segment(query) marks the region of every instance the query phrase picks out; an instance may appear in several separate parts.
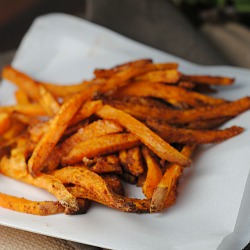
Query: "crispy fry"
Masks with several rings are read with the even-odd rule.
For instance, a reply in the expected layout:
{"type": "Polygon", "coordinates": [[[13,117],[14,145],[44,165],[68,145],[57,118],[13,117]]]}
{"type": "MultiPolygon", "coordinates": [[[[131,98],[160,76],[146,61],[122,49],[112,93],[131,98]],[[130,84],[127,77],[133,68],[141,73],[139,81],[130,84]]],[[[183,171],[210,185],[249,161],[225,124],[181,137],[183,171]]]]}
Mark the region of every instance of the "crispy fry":
{"type": "Polygon", "coordinates": [[[58,97],[64,98],[83,91],[90,86],[90,82],[86,81],[83,81],[82,83],[67,85],[62,85],[50,83],[44,82],[38,82],[47,89],[53,96],[58,97]]]}
{"type": "Polygon", "coordinates": [[[24,213],[43,216],[61,213],[64,212],[65,207],[61,206],[59,202],[51,201],[34,201],[28,200],[24,198],[21,198],[6,194],[0,193],[0,206],[5,208],[24,213]]]}
{"type": "Polygon", "coordinates": [[[70,153],[62,158],[62,164],[65,165],[79,163],[82,159],[84,157],[92,157],[99,156],[104,154],[113,153],[123,149],[130,148],[139,144],[139,139],[135,135],[127,133],[121,133],[117,134],[109,134],[101,136],[81,142],[74,146],[70,153]]]}
{"type": "Polygon", "coordinates": [[[142,81],[157,82],[161,82],[173,84],[177,83],[177,82],[180,78],[180,74],[176,69],[172,69],[170,70],[160,70],[152,71],[142,75],[135,78],[136,81],[142,81]]]}
{"type": "Polygon", "coordinates": [[[233,84],[235,79],[234,78],[226,77],[217,76],[199,75],[188,75],[182,74],[181,79],[187,81],[189,81],[202,84],[217,85],[229,85],[233,84]]]}
{"type": "Polygon", "coordinates": [[[143,199],[130,198],[123,196],[117,194],[112,191],[104,180],[100,176],[84,167],[65,167],[54,172],[53,175],[64,183],[72,183],[78,186],[73,187],[68,190],[74,195],[78,197],[85,198],[92,200],[105,205],[122,211],[127,212],[141,213],[149,211],[149,200],[143,199]]]}
{"type": "Polygon", "coordinates": [[[114,67],[110,69],[96,69],[94,70],[94,74],[96,77],[97,78],[108,78],[112,77],[115,73],[123,71],[129,68],[138,67],[143,67],[148,64],[153,62],[152,61],[151,59],[139,59],[134,61],[121,64],[114,67]]]}
{"type": "Polygon", "coordinates": [[[242,127],[234,126],[221,130],[203,130],[205,129],[200,130],[194,129],[176,128],[165,123],[159,123],[154,120],[150,120],[146,122],[153,130],[165,140],[171,143],[194,144],[217,143],[230,138],[241,133],[244,129],[242,127]]]}
{"type": "MultiPolygon", "coordinates": [[[[242,113],[250,108],[250,97],[244,97],[237,100],[230,102],[228,102],[213,106],[207,106],[191,109],[184,110],[180,110],[168,109],[166,113],[164,110],[165,109],[155,108],[152,107],[152,112],[150,112],[150,119],[154,119],[166,121],[168,124],[181,125],[185,125],[197,121],[208,120],[222,118],[229,119],[242,113]]],[[[146,120],[149,118],[149,114],[148,109],[145,109],[138,105],[133,105],[123,102],[125,103],[115,106],[122,110],[128,113],[141,120],[146,120]]]]}
{"type": "MultiPolygon", "coordinates": [[[[158,184],[153,193],[150,208],[150,212],[157,212],[161,211],[165,208],[172,204],[175,199],[171,196],[176,193],[177,183],[183,171],[183,167],[178,164],[172,164],[166,171],[161,179],[158,184]]],[[[190,157],[196,146],[196,145],[192,144],[194,145],[188,145],[184,146],[181,152],[187,157],[190,157]]]]}
{"type": "Polygon", "coordinates": [[[40,96],[40,100],[39,102],[42,106],[48,115],[49,116],[53,116],[59,111],[60,107],[59,103],[57,101],[54,97],[46,88],[41,85],[39,85],[38,88],[40,96]]]}
{"type": "Polygon", "coordinates": [[[160,168],[159,164],[155,158],[151,154],[149,150],[145,147],[142,150],[143,156],[145,160],[147,167],[147,173],[146,178],[143,184],[142,188],[143,192],[147,198],[152,198],[153,192],[154,194],[154,189],[156,188],[162,177],[162,172],[160,168]]]}
{"type": "Polygon", "coordinates": [[[99,110],[102,106],[103,105],[101,100],[94,100],[92,101],[88,101],[83,104],[79,111],[73,118],[70,123],[70,125],[72,125],[76,124],[81,121],[89,117],[99,110]]]}
{"type": "Polygon", "coordinates": [[[142,123],[137,120],[128,114],[120,110],[114,108],[108,105],[104,105],[97,113],[100,117],[107,119],[111,119],[119,123],[123,126],[127,128],[130,132],[136,135],[141,141],[144,144],[148,147],[157,155],[161,158],[169,161],[178,163],[181,165],[186,165],[190,163],[190,162],[186,157],[181,154],[169,144],[157,135],[142,123]]]}
{"type": "Polygon", "coordinates": [[[179,107],[197,107],[207,105],[217,105],[225,102],[225,100],[219,98],[215,98],[205,95],[192,91],[188,91],[182,88],[175,86],[166,85],[162,83],[158,82],[153,83],[145,81],[138,81],[119,89],[114,95],[117,99],[126,96],[132,96],[153,97],[160,98],[164,100],[174,106],[179,107]]]}
{"type": "Polygon", "coordinates": [[[44,110],[40,105],[40,104],[33,103],[31,104],[20,104],[8,106],[0,107],[0,112],[7,112],[9,113],[16,112],[27,115],[34,116],[43,116],[47,114],[44,110]]]}
{"type": "Polygon", "coordinates": [[[61,106],[60,110],[50,123],[50,128],[42,138],[35,148],[31,157],[28,162],[29,173],[30,172],[32,176],[37,176],[43,168],[43,164],[49,155],[52,151],[58,141],[69,124],[70,121],[76,113],[79,108],[86,97],[85,92],[84,94],[80,93],[81,94],[76,95],[61,106]]]}

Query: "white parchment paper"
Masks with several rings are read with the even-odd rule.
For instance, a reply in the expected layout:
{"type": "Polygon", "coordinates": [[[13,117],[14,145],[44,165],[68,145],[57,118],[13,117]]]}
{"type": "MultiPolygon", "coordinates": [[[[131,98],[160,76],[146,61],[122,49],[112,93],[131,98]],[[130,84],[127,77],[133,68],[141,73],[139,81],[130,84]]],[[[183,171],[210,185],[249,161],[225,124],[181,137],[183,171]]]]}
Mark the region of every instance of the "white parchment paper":
{"type": "MultiPolygon", "coordinates": [[[[247,179],[250,166],[250,123],[250,112],[246,112],[225,125],[226,127],[233,124],[242,126],[246,129],[244,133],[223,143],[207,146],[198,152],[191,168],[187,169],[180,184],[179,193],[176,205],[163,213],[142,215],[122,213],[100,205],[93,206],[87,214],[74,216],[57,215],[42,217],[18,213],[4,209],[0,209],[0,224],[56,237],[97,246],[114,249],[139,250],[163,249],[174,250],[209,250],[213,249],[226,250],[240,249],[246,245],[250,239],[249,214],[250,206],[249,193],[250,185],[247,179]]],[[[13,66],[39,80],[51,82],[66,83],[75,83],[92,77],[93,68],[107,68],[131,60],[141,58],[151,58],[158,62],[175,61],[179,63],[181,72],[202,74],[225,75],[237,78],[235,86],[222,90],[220,96],[233,100],[250,94],[250,71],[231,67],[206,67],[193,64],[181,59],[135,42],[106,29],[74,17],[63,14],[50,14],[36,19],[24,38],[13,61],[13,66]]],[[[10,179],[0,175],[0,191],[36,200],[54,199],[51,195],[44,191],[10,179]]],[[[12,103],[14,87],[7,82],[3,82],[0,88],[0,105],[12,103]]]]}

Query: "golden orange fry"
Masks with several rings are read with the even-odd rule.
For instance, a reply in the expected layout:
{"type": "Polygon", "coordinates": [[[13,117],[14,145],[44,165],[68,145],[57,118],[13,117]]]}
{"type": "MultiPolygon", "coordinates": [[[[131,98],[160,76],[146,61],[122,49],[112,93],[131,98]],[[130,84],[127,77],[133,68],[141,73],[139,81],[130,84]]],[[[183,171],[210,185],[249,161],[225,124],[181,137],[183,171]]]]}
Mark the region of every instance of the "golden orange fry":
{"type": "Polygon", "coordinates": [[[136,135],[141,141],[144,144],[148,147],[157,155],[162,159],[167,160],[171,162],[175,162],[181,165],[188,165],[191,161],[188,159],[179,152],[142,123],[123,111],[116,109],[108,105],[104,105],[97,113],[97,115],[105,119],[111,119],[119,123],[126,128],[132,133],[136,135]]]}

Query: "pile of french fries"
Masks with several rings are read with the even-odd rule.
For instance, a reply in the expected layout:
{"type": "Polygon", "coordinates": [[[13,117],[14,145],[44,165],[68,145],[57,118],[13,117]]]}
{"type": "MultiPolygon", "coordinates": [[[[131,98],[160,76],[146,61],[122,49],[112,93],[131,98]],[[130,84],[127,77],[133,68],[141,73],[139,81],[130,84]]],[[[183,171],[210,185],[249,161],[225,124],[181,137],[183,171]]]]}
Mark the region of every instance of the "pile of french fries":
{"type": "Polygon", "coordinates": [[[243,131],[242,127],[234,126],[223,129],[217,129],[220,125],[250,108],[250,96],[233,101],[213,97],[209,94],[214,91],[216,85],[227,87],[234,83],[234,79],[220,76],[188,75],[180,72],[177,63],[156,63],[149,59],[141,59],[119,65],[109,69],[95,69],[93,79],[72,85],[60,85],[38,81],[8,65],[2,70],[2,78],[16,85],[15,97],[16,105],[0,106],[0,174],[46,190],[57,198],[51,201],[34,201],[0,192],[0,206],[17,211],[39,215],[47,215],[59,213],[72,214],[86,213],[94,202],[125,212],[144,213],[161,212],[176,202],[179,181],[185,168],[190,166],[193,152],[200,144],[217,143],[237,135],[243,131]],[[127,197],[125,185],[126,181],[141,189],[146,198],[127,197]]]}

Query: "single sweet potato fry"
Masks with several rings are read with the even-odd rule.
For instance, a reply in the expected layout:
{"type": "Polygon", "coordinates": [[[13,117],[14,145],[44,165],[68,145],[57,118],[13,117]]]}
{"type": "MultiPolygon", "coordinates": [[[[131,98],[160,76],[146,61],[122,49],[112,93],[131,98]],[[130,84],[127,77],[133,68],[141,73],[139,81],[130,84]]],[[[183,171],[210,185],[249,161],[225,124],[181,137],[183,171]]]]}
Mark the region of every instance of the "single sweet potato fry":
{"type": "Polygon", "coordinates": [[[49,116],[53,116],[59,111],[60,107],[59,103],[58,102],[54,97],[44,86],[40,85],[39,84],[38,88],[40,96],[40,100],[39,102],[44,109],[48,115],[49,116]]]}
{"type": "Polygon", "coordinates": [[[173,69],[169,70],[159,70],[151,71],[147,73],[142,75],[135,78],[135,81],[139,81],[160,82],[173,84],[177,83],[180,78],[180,74],[181,75],[177,70],[173,69]]]}
{"type": "Polygon", "coordinates": [[[142,189],[143,192],[146,197],[150,199],[150,197],[151,199],[155,189],[160,181],[162,177],[162,172],[160,168],[160,166],[156,159],[154,157],[146,147],[143,147],[142,150],[143,156],[146,163],[147,169],[147,173],[146,178],[143,184],[142,189]]]}
{"type": "Polygon", "coordinates": [[[202,129],[200,130],[196,129],[192,129],[178,128],[171,126],[166,123],[160,123],[154,120],[148,120],[147,123],[157,134],[167,141],[171,143],[192,144],[217,143],[235,136],[241,133],[244,129],[241,127],[237,126],[233,126],[225,129],[218,130],[212,129],[214,130],[206,130],[202,129]]]}
{"type": "Polygon", "coordinates": [[[0,206],[4,208],[10,209],[19,212],[26,213],[30,214],[43,216],[61,213],[63,213],[65,209],[58,201],[34,201],[28,200],[24,198],[16,197],[11,195],[0,193],[0,206]]]}
{"type": "Polygon", "coordinates": [[[234,78],[218,76],[200,75],[190,75],[182,74],[181,78],[182,80],[189,81],[202,84],[215,85],[230,85],[234,83],[234,78]]]}
{"type": "Polygon", "coordinates": [[[59,111],[56,115],[51,122],[48,130],[43,136],[36,146],[28,162],[29,173],[33,176],[37,176],[43,168],[43,164],[50,154],[57,143],[68,126],[73,117],[86,99],[89,98],[89,93],[84,93],[77,94],[62,105],[59,111]]]}
{"type": "Polygon", "coordinates": [[[111,119],[119,123],[126,128],[132,133],[136,135],[140,140],[144,144],[148,147],[157,155],[161,158],[168,161],[177,163],[181,165],[188,165],[191,161],[188,159],[179,152],[156,134],[145,125],[128,114],[120,110],[114,108],[108,105],[104,105],[97,113],[97,115],[105,119],[111,119]]]}
{"type": "MultiPolygon", "coordinates": [[[[165,172],[163,176],[159,182],[153,193],[150,208],[150,212],[159,212],[170,205],[175,198],[171,196],[174,194],[176,195],[176,190],[178,181],[183,171],[183,167],[178,164],[172,164],[165,172]]],[[[181,152],[187,157],[190,157],[192,153],[196,147],[196,145],[188,145],[184,146],[181,152]]]]}

